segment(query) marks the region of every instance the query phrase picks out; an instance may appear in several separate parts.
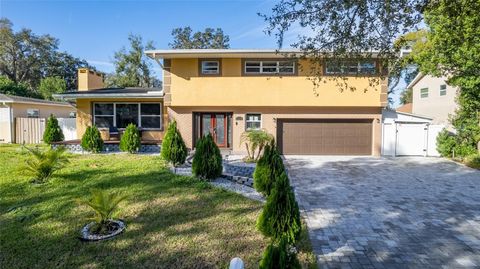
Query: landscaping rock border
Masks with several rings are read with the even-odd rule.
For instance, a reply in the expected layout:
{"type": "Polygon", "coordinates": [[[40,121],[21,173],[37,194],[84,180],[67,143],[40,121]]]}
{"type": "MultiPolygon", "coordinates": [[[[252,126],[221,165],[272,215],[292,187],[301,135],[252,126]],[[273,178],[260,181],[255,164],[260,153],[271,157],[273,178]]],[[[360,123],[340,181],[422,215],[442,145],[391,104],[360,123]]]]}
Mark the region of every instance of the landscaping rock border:
{"type": "Polygon", "coordinates": [[[125,230],[126,226],[126,225],[123,221],[117,220],[108,220],[111,222],[115,223],[120,226],[119,227],[118,229],[111,234],[105,235],[96,235],[92,234],[89,232],[91,227],[96,224],[96,222],[92,222],[87,224],[82,228],[81,232],[81,236],[80,238],[85,241],[96,241],[108,239],[113,237],[121,233],[125,230]]]}
{"type": "MultiPolygon", "coordinates": [[[[54,149],[60,146],[64,146],[69,152],[74,153],[89,153],[86,151],[84,151],[80,144],[53,144],[52,147],[54,149]]],[[[160,153],[161,151],[161,145],[141,145],[140,149],[139,150],[140,153],[160,153]]],[[[119,144],[104,144],[103,148],[102,153],[117,152],[121,152],[120,147],[119,149],[119,144]]]]}

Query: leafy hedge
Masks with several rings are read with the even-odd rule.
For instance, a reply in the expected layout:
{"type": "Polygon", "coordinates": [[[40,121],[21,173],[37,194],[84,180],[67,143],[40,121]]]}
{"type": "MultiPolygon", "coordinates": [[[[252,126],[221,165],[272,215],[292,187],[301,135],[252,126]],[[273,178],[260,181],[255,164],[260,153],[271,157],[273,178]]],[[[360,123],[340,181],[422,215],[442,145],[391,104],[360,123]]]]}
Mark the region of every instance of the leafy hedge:
{"type": "Polygon", "coordinates": [[[43,135],[43,139],[44,143],[48,144],[52,144],[52,142],[64,141],[64,135],[61,128],[60,127],[56,118],[52,113],[48,118],[45,130],[43,135]]]}
{"type": "Polygon", "coordinates": [[[83,136],[82,137],[81,146],[84,150],[92,152],[97,153],[103,150],[103,145],[104,143],[100,133],[98,129],[95,125],[87,127],[87,128],[83,136]]]}
{"type": "Polygon", "coordinates": [[[209,134],[199,139],[196,144],[196,148],[192,164],[192,170],[194,175],[202,179],[214,179],[220,176],[222,172],[222,157],[220,151],[218,147],[215,143],[211,134],[209,134]]]}
{"type": "Polygon", "coordinates": [[[187,148],[181,134],[177,128],[177,124],[176,121],[172,121],[169,125],[166,133],[163,140],[162,145],[161,154],[162,158],[169,162],[175,167],[184,163],[186,159],[188,153],[187,148]]]}
{"type": "Polygon", "coordinates": [[[119,146],[121,151],[132,153],[134,153],[138,152],[141,146],[141,138],[140,133],[138,129],[135,124],[130,123],[126,128],[121,138],[120,144],[119,146]]]}

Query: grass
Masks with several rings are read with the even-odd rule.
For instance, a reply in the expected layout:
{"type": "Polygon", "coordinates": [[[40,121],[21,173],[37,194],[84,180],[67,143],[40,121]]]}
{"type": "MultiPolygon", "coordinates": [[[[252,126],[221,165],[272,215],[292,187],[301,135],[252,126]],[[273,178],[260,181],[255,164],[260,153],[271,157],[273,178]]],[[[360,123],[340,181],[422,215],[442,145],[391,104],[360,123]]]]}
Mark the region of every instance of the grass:
{"type": "MultiPolygon", "coordinates": [[[[237,256],[243,259],[247,268],[257,268],[267,241],[255,228],[255,223],[263,205],[230,192],[215,188],[194,178],[174,175],[170,173],[159,156],[147,155],[70,155],[71,164],[56,174],[47,184],[30,184],[32,177],[26,173],[23,165],[29,154],[18,145],[0,146],[0,224],[0,268],[192,268],[227,268],[230,259],[237,256]],[[78,239],[79,231],[94,215],[87,207],[75,201],[88,198],[91,188],[111,190],[127,194],[128,198],[122,204],[118,217],[126,221],[127,231],[114,239],[98,242],[83,242],[78,239]]],[[[308,238],[302,239],[299,256],[306,268],[316,267],[308,238]]]]}

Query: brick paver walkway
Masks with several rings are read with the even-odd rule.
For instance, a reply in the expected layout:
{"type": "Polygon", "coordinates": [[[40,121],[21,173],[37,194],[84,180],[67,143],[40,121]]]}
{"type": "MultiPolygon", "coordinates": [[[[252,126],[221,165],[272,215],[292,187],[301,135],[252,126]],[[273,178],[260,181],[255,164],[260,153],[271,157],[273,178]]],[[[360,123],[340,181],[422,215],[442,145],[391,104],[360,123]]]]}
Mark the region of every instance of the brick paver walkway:
{"type": "Polygon", "coordinates": [[[363,157],[287,156],[286,160],[291,180],[301,208],[306,218],[313,247],[322,268],[480,268],[480,172],[443,159],[431,158],[383,158],[363,157]]]}

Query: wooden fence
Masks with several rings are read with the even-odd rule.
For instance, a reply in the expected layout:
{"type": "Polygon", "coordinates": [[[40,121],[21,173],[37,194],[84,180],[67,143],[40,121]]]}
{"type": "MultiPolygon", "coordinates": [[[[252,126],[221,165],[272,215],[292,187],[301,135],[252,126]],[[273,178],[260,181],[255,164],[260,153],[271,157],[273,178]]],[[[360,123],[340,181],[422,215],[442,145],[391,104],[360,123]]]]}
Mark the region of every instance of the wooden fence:
{"type": "MultiPolygon", "coordinates": [[[[24,143],[29,144],[37,144],[43,142],[43,134],[45,130],[46,120],[45,118],[15,118],[15,143],[20,144],[24,143]]],[[[72,140],[76,139],[76,126],[74,118],[58,118],[59,124],[64,134],[66,140],[72,140]]]]}

